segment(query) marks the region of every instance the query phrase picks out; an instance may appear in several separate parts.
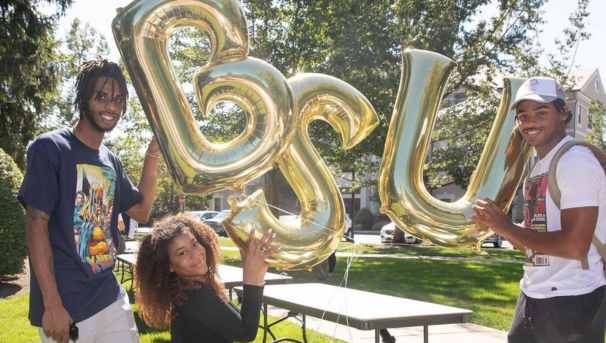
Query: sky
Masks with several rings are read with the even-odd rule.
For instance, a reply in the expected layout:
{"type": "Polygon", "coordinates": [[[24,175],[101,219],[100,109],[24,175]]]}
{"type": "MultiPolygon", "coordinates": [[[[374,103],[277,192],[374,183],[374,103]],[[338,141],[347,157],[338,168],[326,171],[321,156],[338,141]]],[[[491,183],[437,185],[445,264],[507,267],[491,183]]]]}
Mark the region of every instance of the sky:
{"type": "MultiPolygon", "coordinates": [[[[72,6],[61,20],[57,33],[62,37],[66,36],[71,22],[77,17],[83,22],[89,24],[105,36],[108,41],[111,50],[110,59],[117,62],[120,56],[113,37],[111,25],[113,19],[116,15],[116,8],[127,6],[131,1],[127,0],[106,0],[102,2],[86,0],[76,0],[72,6]]],[[[592,68],[598,68],[603,81],[606,80],[606,21],[603,15],[606,11],[606,0],[591,0],[588,9],[590,14],[586,22],[586,28],[592,35],[590,39],[580,43],[576,57],[575,62],[579,69],[592,68]]],[[[550,0],[544,7],[544,18],[546,22],[541,36],[546,52],[555,53],[555,44],[550,44],[557,36],[563,37],[562,32],[563,28],[569,25],[568,16],[576,7],[576,0],[550,0]]]]}

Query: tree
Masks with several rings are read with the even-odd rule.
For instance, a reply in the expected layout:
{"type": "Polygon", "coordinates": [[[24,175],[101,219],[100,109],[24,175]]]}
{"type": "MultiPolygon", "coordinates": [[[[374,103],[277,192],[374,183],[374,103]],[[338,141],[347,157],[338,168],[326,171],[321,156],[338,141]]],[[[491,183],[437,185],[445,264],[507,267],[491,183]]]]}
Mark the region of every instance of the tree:
{"type": "Polygon", "coordinates": [[[105,57],[109,55],[110,51],[105,37],[99,33],[87,23],[83,24],[77,17],[72,23],[68,35],[63,42],[63,52],[58,54],[56,64],[59,67],[57,72],[60,80],[57,86],[56,95],[46,100],[46,106],[45,119],[41,124],[40,131],[47,132],[62,127],[69,127],[74,126],[80,115],[74,111],[75,92],[74,88],[78,72],[81,64],[86,61],[100,57],[105,57]]]}
{"type": "Polygon", "coordinates": [[[2,203],[0,210],[0,241],[3,246],[0,253],[0,276],[9,275],[15,275],[21,273],[24,267],[23,261],[27,255],[27,246],[25,234],[25,211],[22,205],[17,201],[16,197],[23,178],[22,174],[10,156],[9,156],[0,148],[0,203],[2,203]]]}
{"type": "MultiPolygon", "coordinates": [[[[381,124],[364,142],[345,153],[338,142],[334,130],[325,123],[313,123],[309,132],[316,148],[337,173],[343,170],[352,170],[372,172],[378,170],[378,164],[365,156],[382,156],[386,137],[400,80],[402,51],[407,47],[429,50],[448,56],[459,64],[444,96],[455,90],[464,89],[476,101],[445,114],[437,121],[434,141],[449,141],[446,149],[436,152],[426,170],[428,185],[437,186],[451,181],[464,186],[475,167],[496,111],[499,95],[493,91],[498,74],[505,72],[521,75],[537,73],[538,60],[542,52],[537,38],[542,22],[540,8],[547,0],[507,1],[475,0],[462,3],[456,0],[436,1],[398,1],[380,0],[371,2],[359,0],[311,1],[300,0],[295,2],[247,0],[244,5],[250,23],[252,54],[267,61],[289,76],[297,72],[320,72],[335,76],[351,84],[368,97],[378,113],[381,124]],[[497,7],[493,15],[479,14],[495,2],[497,7]],[[478,73],[485,76],[484,82],[476,82],[478,73]]],[[[574,25],[579,31],[570,30],[566,32],[568,39],[560,45],[563,50],[587,35],[582,31],[583,20],[586,16],[586,1],[582,0],[574,17],[574,25]]],[[[351,180],[354,184],[369,185],[367,180],[351,180]]]]}
{"type": "Polygon", "coordinates": [[[0,147],[13,158],[22,170],[25,166],[25,149],[38,132],[40,122],[46,113],[45,100],[57,95],[56,88],[60,80],[59,67],[56,63],[59,42],[54,39],[54,24],[71,4],[73,0],[46,0],[47,3],[56,5],[58,10],[57,15],[47,16],[40,14],[37,9],[41,0],[10,0],[0,2],[0,147]]]}
{"type": "MultiPolygon", "coordinates": [[[[444,111],[438,118],[433,136],[433,142],[447,142],[446,146],[433,150],[431,161],[426,167],[427,185],[432,188],[452,182],[462,187],[466,187],[483,150],[485,140],[492,125],[500,99],[500,94],[495,91],[495,76],[501,74],[497,69],[481,64],[476,71],[486,75],[486,80],[475,81],[471,69],[465,72],[468,80],[454,86],[466,89],[469,100],[464,105],[444,111]]],[[[517,76],[549,75],[557,79],[565,86],[572,87],[574,80],[568,79],[568,73],[574,64],[575,49],[581,41],[590,38],[584,29],[584,20],[588,15],[587,8],[588,0],[579,0],[577,9],[570,17],[570,27],[563,27],[565,41],[557,40],[559,55],[549,54],[549,66],[541,68],[538,60],[542,51],[540,43],[532,32],[525,32],[516,27],[507,28],[504,32],[516,32],[513,36],[503,35],[502,48],[510,57],[503,59],[502,52],[494,51],[488,54],[494,56],[495,65],[501,70],[517,76]]],[[[528,12],[528,18],[522,13],[515,16],[533,27],[542,22],[538,16],[538,11],[544,1],[538,1],[531,5],[535,10],[528,12]]],[[[472,55],[468,55],[463,60],[472,59],[472,55]]],[[[524,8],[505,9],[517,11],[524,8]]],[[[484,49],[481,54],[487,54],[484,49]]]]}
{"type": "Polygon", "coordinates": [[[606,133],[606,127],[605,123],[606,119],[606,110],[603,103],[600,101],[592,101],[588,111],[588,122],[591,126],[590,134],[586,137],[586,141],[587,141],[597,146],[606,151],[606,141],[604,137],[606,133]]]}

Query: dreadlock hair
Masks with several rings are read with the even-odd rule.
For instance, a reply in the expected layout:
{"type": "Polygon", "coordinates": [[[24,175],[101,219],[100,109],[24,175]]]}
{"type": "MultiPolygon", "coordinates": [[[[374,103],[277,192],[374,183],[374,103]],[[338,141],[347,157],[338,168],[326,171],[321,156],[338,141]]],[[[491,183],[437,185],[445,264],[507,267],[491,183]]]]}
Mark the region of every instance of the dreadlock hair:
{"type": "Polygon", "coordinates": [[[222,262],[222,257],[219,244],[213,229],[199,221],[184,215],[174,215],[165,217],[154,225],[152,233],[143,240],[138,251],[136,267],[134,271],[135,290],[135,299],[138,305],[139,315],[147,325],[160,329],[164,329],[170,327],[173,306],[187,304],[187,298],[183,290],[192,289],[198,289],[202,287],[194,281],[184,279],[170,271],[168,246],[174,238],[186,232],[191,232],[195,238],[206,250],[206,262],[209,270],[204,276],[204,282],[212,287],[222,299],[228,300],[223,283],[218,282],[218,264],[222,262]]]}
{"type": "MultiPolygon", "coordinates": [[[[87,103],[95,91],[94,87],[96,82],[99,77],[104,77],[108,78],[103,85],[104,86],[110,78],[117,81],[125,100],[122,109],[122,115],[126,112],[127,108],[126,101],[128,98],[128,90],[124,76],[120,68],[116,63],[110,62],[106,59],[99,58],[82,63],[76,81],[76,98],[74,102],[75,110],[80,112],[80,119],[82,119],[84,111],[88,111],[88,105],[87,103]]],[[[113,81],[112,83],[112,92],[111,97],[113,98],[114,94],[113,81]]]]}
{"type": "Polygon", "coordinates": [[[562,114],[568,114],[568,116],[566,119],[565,123],[566,125],[571,121],[573,116],[571,111],[566,111],[565,106],[566,106],[566,102],[562,99],[558,98],[552,102],[557,111],[562,114]]]}

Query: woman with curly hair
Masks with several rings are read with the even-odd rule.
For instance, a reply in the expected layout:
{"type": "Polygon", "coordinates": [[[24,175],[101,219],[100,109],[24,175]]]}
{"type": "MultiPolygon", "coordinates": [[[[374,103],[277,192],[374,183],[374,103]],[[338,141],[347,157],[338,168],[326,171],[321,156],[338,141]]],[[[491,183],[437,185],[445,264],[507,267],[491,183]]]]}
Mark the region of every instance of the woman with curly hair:
{"type": "Polygon", "coordinates": [[[254,228],[251,232],[247,251],[241,251],[243,270],[243,297],[241,310],[230,302],[225,293],[224,285],[218,281],[218,264],[222,262],[220,247],[214,231],[206,225],[188,216],[169,216],[155,224],[151,234],[144,239],[138,251],[137,266],[135,270],[136,300],[141,318],[149,325],[158,329],[171,328],[171,342],[216,342],[251,341],[255,339],[259,323],[264,280],[268,266],[264,260],[280,248],[269,248],[274,238],[269,230],[256,244],[254,240],[254,228]]]}

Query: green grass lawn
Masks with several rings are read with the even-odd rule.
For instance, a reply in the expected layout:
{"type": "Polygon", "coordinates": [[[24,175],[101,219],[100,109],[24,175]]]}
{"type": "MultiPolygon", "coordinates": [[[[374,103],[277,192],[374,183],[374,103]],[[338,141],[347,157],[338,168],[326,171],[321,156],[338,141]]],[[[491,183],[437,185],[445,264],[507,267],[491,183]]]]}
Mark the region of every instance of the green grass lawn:
{"type": "MultiPolygon", "coordinates": [[[[385,255],[396,254],[416,256],[433,256],[454,257],[477,258],[485,258],[524,261],[524,254],[517,250],[502,249],[494,248],[482,248],[482,253],[486,253],[486,257],[474,251],[471,247],[453,248],[447,248],[436,246],[406,245],[384,245],[362,244],[357,244],[346,242],[341,242],[336,251],[343,252],[361,254],[383,254],[385,255]]],[[[228,247],[235,247],[235,244],[229,238],[223,237],[219,239],[221,246],[228,247]]]]}
{"type": "MultiPolygon", "coordinates": [[[[339,246],[339,251],[354,253],[355,257],[338,257],[335,275],[327,280],[328,284],[343,285],[347,282],[346,287],[469,309],[475,313],[470,317],[470,322],[501,330],[508,330],[519,290],[518,282],[522,275],[522,265],[514,263],[455,261],[448,261],[424,259],[398,259],[386,257],[364,257],[365,254],[391,254],[421,256],[443,256],[481,258],[471,249],[455,249],[436,247],[405,246],[401,247],[385,248],[369,245],[358,245],[342,242],[339,246]],[[346,269],[349,275],[345,281],[346,269]]],[[[27,317],[28,294],[24,294],[0,300],[0,322],[2,327],[11,330],[0,330],[0,343],[27,342],[38,342],[37,329],[30,326],[27,317]]],[[[166,330],[154,330],[147,326],[135,314],[142,342],[170,342],[170,333],[166,330]]],[[[291,337],[301,340],[301,328],[294,323],[284,322],[277,326],[275,332],[277,337],[291,337]]],[[[523,255],[520,251],[486,248],[491,258],[514,260],[523,260],[523,255]]],[[[314,273],[303,271],[289,271],[288,275],[292,276],[295,283],[316,282],[314,273]]],[[[231,265],[240,266],[239,251],[223,250],[225,263],[231,265]]],[[[314,342],[339,342],[332,337],[316,334],[314,342]]],[[[221,239],[221,246],[234,246],[230,239],[221,239]]],[[[255,342],[262,342],[261,329],[255,342]]],[[[308,338],[315,334],[308,329],[308,338]]],[[[131,293],[131,302],[135,299],[131,293]]],[[[136,304],[132,308],[137,311],[136,304]]],[[[128,290],[129,284],[125,284],[128,290]]]]}

